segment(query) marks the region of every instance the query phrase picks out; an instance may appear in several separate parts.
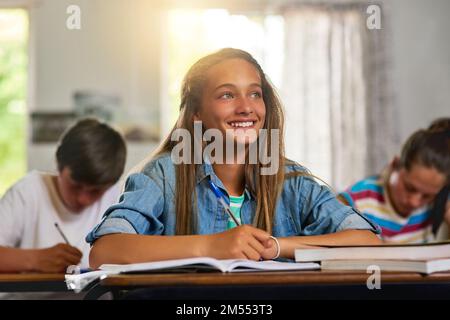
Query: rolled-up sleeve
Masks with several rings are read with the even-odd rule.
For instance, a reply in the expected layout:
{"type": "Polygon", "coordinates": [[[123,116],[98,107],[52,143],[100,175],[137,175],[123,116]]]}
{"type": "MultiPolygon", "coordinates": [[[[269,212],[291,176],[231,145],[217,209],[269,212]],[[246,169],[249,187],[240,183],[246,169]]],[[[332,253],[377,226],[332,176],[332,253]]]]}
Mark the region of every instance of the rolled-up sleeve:
{"type": "Polygon", "coordinates": [[[309,178],[302,178],[300,189],[301,200],[303,209],[303,235],[313,235],[331,233],[350,229],[363,230],[369,230],[377,234],[381,233],[379,227],[374,223],[364,217],[356,210],[339,202],[335,195],[328,188],[317,183],[309,178]]]}
{"type": "Polygon", "coordinates": [[[129,176],[126,181],[124,194],[123,192],[118,203],[112,206],[106,211],[102,220],[86,237],[86,241],[91,244],[100,237],[109,234],[120,233],[158,235],[162,234],[164,230],[164,226],[160,219],[164,206],[164,202],[163,185],[160,177],[153,175],[148,175],[141,173],[137,173],[129,176]]]}
{"type": "Polygon", "coordinates": [[[351,229],[360,230],[370,230],[376,234],[380,234],[381,232],[381,228],[373,222],[369,220],[359,213],[355,212],[356,213],[350,214],[339,224],[339,225],[336,230],[337,232],[340,231],[351,229]]]}

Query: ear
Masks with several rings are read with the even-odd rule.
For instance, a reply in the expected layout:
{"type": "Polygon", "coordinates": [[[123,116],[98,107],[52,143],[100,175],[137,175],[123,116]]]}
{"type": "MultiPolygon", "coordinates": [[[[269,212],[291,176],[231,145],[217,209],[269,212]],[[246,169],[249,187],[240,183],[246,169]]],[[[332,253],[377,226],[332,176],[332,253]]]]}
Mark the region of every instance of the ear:
{"type": "MultiPolygon", "coordinates": [[[[71,169],[66,165],[58,168],[58,172],[59,176],[67,175],[69,170],[71,169]]],[[[70,174],[69,175],[70,177],[70,174]]]]}
{"type": "Polygon", "coordinates": [[[395,156],[391,162],[391,167],[396,170],[400,168],[400,158],[397,156],[395,156]]]}

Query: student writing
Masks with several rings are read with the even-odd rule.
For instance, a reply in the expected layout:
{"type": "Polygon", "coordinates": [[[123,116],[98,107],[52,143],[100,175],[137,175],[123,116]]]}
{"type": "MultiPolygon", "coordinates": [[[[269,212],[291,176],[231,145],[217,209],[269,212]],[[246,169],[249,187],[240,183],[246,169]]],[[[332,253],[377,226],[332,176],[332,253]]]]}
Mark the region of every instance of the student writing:
{"type": "MultiPolygon", "coordinates": [[[[180,115],[175,127],[149,161],[137,172],[129,176],[119,203],[109,208],[105,214],[105,218],[87,237],[87,241],[93,244],[90,256],[91,267],[95,268],[104,263],[128,263],[202,256],[210,256],[215,258],[274,259],[279,252],[281,258],[293,258],[295,248],[312,245],[333,244],[379,244],[376,226],[349,207],[341,204],[327,188],[316,183],[303,167],[284,158],[283,141],[283,116],[281,103],[258,63],[245,51],[228,48],[204,57],[192,66],[185,78],[181,95],[180,115]],[[211,157],[205,158],[192,153],[200,146],[207,148],[212,144],[194,133],[199,122],[205,136],[211,128],[213,133],[221,133],[224,138],[223,147],[230,138],[234,147],[245,151],[233,153],[232,161],[210,161],[211,157]],[[209,186],[208,181],[212,181],[229,199],[228,203],[236,205],[242,226],[229,228],[229,217],[209,186]],[[273,173],[266,170],[271,165],[264,162],[260,153],[256,154],[256,161],[251,162],[253,146],[262,140],[261,129],[267,130],[267,138],[262,145],[278,165],[273,173]],[[181,149],[180,157],[195,158],[194,162],[179,161],[178,156],[181,149]],[[272,141],[272,130],[278,130],[279,141],[272,141]],[[190,134],[174,142],[174,135],[179,137],[185,130],[190,134]],[[278,239],[279,247],[271,235],[278,239]],[[184,149],[180,148],[180,140],[184,145],[184,149]]],[[[230,155],[229,148],[218,160],[230,155]]]]}
{"type": "Polygon", "coordinates": [[[381,236],[385,242],[404,243],[421,243],[434,241],[436,229],[442,221],[450,225],[450,207],[448,199],[448,195],[450,176],[450,118],[442,118],[433,122],[428,129],[420,129],[413,133],[404,144],[399,157],[395,157],[381,174],[372,176],[357,182],[341,194],[344,200],[359,210],[368,218],[380,225],[382,231],[381,236]]]}
{"type": "Polygon", "coordinates": [[[69,128],[62,136],[56,152],[58,174],[32,171],[11,187],[0,200],[0,272],[65,272],[68,266],[78,264],[87,268],[89,247],[84,240],[85,235],[100,221],[102,215],[107,208],[117,201],[121,190],[117,183],[123,172],[126,155],[125,142],[119,133],[106,124],[94,119],[82,119],[69,128]],[[63,237],[55,224],[63,229],[65,236],[63,237]]]}

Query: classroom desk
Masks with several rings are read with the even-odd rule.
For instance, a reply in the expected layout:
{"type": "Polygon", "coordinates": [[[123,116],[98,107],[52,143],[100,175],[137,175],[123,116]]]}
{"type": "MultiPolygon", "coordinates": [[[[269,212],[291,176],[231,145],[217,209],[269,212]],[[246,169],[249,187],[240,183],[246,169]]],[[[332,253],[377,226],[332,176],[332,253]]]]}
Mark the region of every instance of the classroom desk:
{"type": "Polygon", "coordinates": [[[109,291],[116,297],[127,299],[151,299],[172,300],[201,299],[205,300],[226,299],[269,299],[273,300],[314,299],[389,299],[397,298],[418,299],[450,299],[450,273],[437,273],[426,276],[417,273],[381,272],[381,290],[369,290],[366,285],[367,280],[370,274],[363,272],[327,271],[290,271],[288,272],[256,272],[234,273],[179,273],[155,274],[111,275],[102,280],[87,293],[85,299],[94,299],[109,291]]]}
{"type": "Polygon", "coordinates": [[[0,273],[0,292],[67,292],[68,290],[65,281],[64,274],[60,273],[54,274],[28,273],[12,274],[0,273]]]}

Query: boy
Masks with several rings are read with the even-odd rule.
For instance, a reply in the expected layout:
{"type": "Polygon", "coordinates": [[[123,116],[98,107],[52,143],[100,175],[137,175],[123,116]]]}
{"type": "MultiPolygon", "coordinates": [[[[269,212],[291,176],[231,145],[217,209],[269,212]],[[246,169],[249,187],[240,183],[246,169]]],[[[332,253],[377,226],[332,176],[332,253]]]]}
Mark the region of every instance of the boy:
{"type": "Polygon", "coordinates": [[[403,146],[400,157],[396,157],[381,175],[369,177],[356,183],[340,195],[351,205],[380,226],[382,230],[381,237],[385,242],[408,243],[421,243],[435,240],[434,234],[442,220],[450,225],[450,212],[448,202],[448,188],[450,173],[450,118],[435,120],[427,130],[419,130],[412,135],[403,146]]]}
{"type": "Polygon", "coordinates": [[[64,272],[69,265],[76,265],[80,263],[81,267],[88,267],[89,246],[84,240],[85,235],[99,222],[104,211],[119,198],[120,189],[117,183],[122,174],[126,158],[126,145],[120,134],[107,125],[94,119],[85,119],[78,122],[63,135],[56,152],[58,175],[32,171],[10,188],[0,201],[0,272],[64,272]],[[55,223],[59,226],[62,233],[56,228],[55,223]]]}

